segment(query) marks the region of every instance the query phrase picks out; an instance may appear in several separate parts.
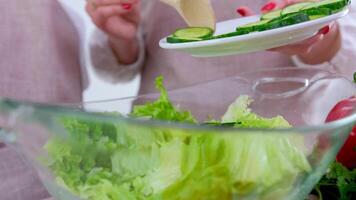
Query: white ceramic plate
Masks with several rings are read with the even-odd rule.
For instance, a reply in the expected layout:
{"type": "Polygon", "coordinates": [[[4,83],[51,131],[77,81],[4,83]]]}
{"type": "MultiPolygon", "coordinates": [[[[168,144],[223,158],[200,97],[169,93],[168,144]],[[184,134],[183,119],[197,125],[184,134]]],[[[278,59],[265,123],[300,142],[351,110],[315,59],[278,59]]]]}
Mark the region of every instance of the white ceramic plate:
{"type": "MultiPolygon", "coordinates": [[[[196,57],[210,57],[230,55],[247,53],[259,51],[294,43],[308,38],[316,34],[318,30],[332,22],[348,14],[348,8],[338,13],[325,17],[314,20],[301,23],[276,29],[261,32],[257,32],[244,35],[218,39],[186,43],[174,43],[176,44],[167,43],[166,38],[161,39],[159,44],[162,48],[167,49],[180,51],[188,53],[196,57]]],[[[236,27],[249,23],[258,21],[261,16],[254,16],[250,17],[240,18],[217,23],[215,35],[227,33],[235,31],[236,27]]]]}

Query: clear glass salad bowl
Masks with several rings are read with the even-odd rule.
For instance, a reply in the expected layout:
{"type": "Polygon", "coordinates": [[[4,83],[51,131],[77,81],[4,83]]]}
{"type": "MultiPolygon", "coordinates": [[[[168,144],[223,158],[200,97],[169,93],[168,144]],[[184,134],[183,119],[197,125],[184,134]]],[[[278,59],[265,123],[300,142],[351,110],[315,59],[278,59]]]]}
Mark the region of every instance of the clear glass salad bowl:
{"type": "MultiPolygon", "coordinates": [[[[136,97],[71,105],[48,105],[18,102],[7,99],[0,99],[0,140],[19,149],[34,166],[47,189],[57,200],[86,199],[250,199],[304,199],[328,168],[356,122],[356,111],[340,120],[329,123],[324,123],[328,113],[337,102],[356,94],[356,84],[341,76],[317,69],[297,68],[282,68],[243,74],[239,76],[199,84],[167,92],[172,103],[182,110],[188,110],[200,122],[219,120],[237,97],[249,96],[253,101],[248,109],[242,112],[252,112],[267,118],[282,116],[294,127],[284,126],[280,128],[237,128],[223,125],[217,126],[205,123],[196,124],[172,122],[130,117],[131,107],[158,99],[159,94],[149,94],[136,97]]],[[[237,102],[236,107],[242,106],[237,102]]]]}

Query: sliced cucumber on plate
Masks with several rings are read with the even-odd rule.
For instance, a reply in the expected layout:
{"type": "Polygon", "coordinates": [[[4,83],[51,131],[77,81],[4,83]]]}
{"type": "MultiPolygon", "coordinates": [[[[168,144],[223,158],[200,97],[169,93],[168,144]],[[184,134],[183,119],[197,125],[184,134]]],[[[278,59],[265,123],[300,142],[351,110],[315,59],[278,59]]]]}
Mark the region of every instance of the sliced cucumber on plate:
{"type": "Polygon", "coordinates": [[[241,30],[233,32],[232,32],[224,34],[216,35],[218,36],[214,36],[210,39],[216,39],[225,38],[237,36],[242,35],[248,34],[250,32],[243,32],[242,30],[240,31],[241,30]]]}
{"type": "Polygon", "coordinates": [[[325,17],[325,15],[313,15],[309,16],[310,20],[313,20],[325,17]]]}
{"type": "Polygon", "coordinates": [[[312,8],[314,9],[309,9],[301,10],[301,12],[303,12],[309,15],[309,16],[318,15],[327,16],[332,14],[332,10],[328,8],[312,8]]]}
{"type": "Polygon", "coordinates": [[[167,38],[167,42],[170,43],[179,43],[194,42],[201,41],[204,39],[195,38],[179,37],[174,36],[170,36],[168,37],[167,38]]]}
{"type": "Polygon", "coordinates": [[[203,39],[208,38],[212,36],[214,32],[212,29],[204,27],[189,27],[191,28],[178,29],[174,32],[173,36],[175,37],[182,38],[198,38],[203,39]]]}
{"type": "Polygon", "coordinates": [[[191,28],[177,29],[171,36],[167,37],[167,42],[170,43],[177,43],[192,42],[201,41],[205,39],[211,39],[213,35],[214,31],[212,29],[203,27],[189,27],[191,28]]]}
{"type": "Polygon", "coordinates": [[[271,20],[263,20],[261,21],[260,21],[248,24],[237,28],[236,31],[236,32],[245,33],[245,34],[253,32],[259,31],[265,27],[270,21],[271,20]]]}
{"type": "Polygon", "coordinates": [[[203,27],[193,27],[181,29],[176,30],[173,35],[167,38],[167,43],[175,43],[192,42],[215,39],[224,38],[248,34],[254,32],[259,32],[279,28],[296,24],[325,17],[344,9],[348,5],[351,3],[351,0],[325,0],[317,2],[306,2],[294,4],[283,9],[278,10],[267,13],[261,16],[260,21],[247,24],[236,28],[236,31],[224,34],[213,36],[214,32],[212,29],[203,27]]]}
{"type": "Polygon", "coordinates": [[[267,24],[266,25],[266,26],[260,28],[259,31],[263,31],[270,30],[283,27],[300,23],[311,20],[310,19],[308,14],[303,13],[293,13],[295,14],[291,14],[279,19],[275,20],[272,21],[267,24]]]}
{"type": "Polygon", "coordinates": [[[284,16],[291,14],[292,14],[296,13],[300,11],[304,8],[308,6],[315,4],[311,2],[302,2],[304,3],[300,3],[294,4],[283,9],[281,13],[284,16]]]}
{"type": "Polygon", "coordinates": [[[281,19],[279,23],[280,23],[282,27],[285,26],[287,26],[300,23],[307,21],[311,20],[310,19],[308,14],[301,12],[300,13],[296,13],[288,15],[281,19]]]}
{"type": "Polygon", "coordinates": [[[278,18],[280,18],[282,15],[282,10],[280,9],[278,10],[274,10],[276,11],[269,12],[261,16],[261,21],[264,20],[272,20],[278,18]]]}
{"type": "Polygon", "coordinates": [[[324,0],[322,1],[313,3],[303,8],[303,10],[314,9],[328,8],[329,9],[333,12],[331,13],[335,13],[345,8],[345,6],[349,5],[351,1],[349,0],[324,0]]]}
{"type": "Polygon", "coordinates": [[[257,22],[248,24],[244,26],[238,27],[235,32],[246,32],[244,33],[259,32],[274,29],[290,25],[296,24],[310,20],[309,15],[308,15],[304,13],[293,13],[295,14],[291,14],[284,17],[279,17],[272,20],[264,20],[257,22]]]}

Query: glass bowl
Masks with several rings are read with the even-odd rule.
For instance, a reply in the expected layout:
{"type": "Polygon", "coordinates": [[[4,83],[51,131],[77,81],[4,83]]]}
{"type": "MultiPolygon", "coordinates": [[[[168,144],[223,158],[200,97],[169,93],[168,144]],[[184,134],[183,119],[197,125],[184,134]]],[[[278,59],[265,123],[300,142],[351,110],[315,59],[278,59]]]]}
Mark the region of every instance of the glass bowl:
{"type": "Polygon", "coordinates": [[[342,76],[318,69],[293,67],[259,71],[219,80],[211,81],[169,91],[170,100],[182,110],[189,110],[201,122],[211,119],[220,119],[231,103],[241,95],[248,95],[254,99],[250,110],[264,117],[282,116],[294,126],[292,128],[269,129],[221,127],[129,118],[132,105],[153,101],[158,98],[160,94],[149,94],[136,97],[71,105],[48,105],[0,99],[0,139],[9,145],[17,147],[35,167],[46,188],[57,200],[92,199],[256,199],[304,199],[327,170],[329,164],[335,160],[336,155],[356,122],[356,111],[342,119],[329,123],[324,123],[328,113],[337,102],[356,94],[356,85],[342,76]]]}

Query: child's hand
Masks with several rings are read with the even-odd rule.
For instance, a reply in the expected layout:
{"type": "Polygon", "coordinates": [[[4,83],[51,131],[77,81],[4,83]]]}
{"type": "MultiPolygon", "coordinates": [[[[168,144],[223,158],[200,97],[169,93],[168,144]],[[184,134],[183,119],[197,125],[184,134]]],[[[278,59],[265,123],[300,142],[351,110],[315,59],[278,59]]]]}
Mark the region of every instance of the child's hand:
{"type": "Polygon", "coordinates": [[[136,37],[140,20],[140,0],[88,0],[86,7],[86,10],[95,25],[100,29],[109,35],[109,41],[119,61],[124,64],[130,64],[136,61],[138,53],[138,42],[136,37]]]}
{"type": "MultiPolygon", "coordinates": [[[[273,51],[277,51],[291,56],[296,55],[301,56],[302,60],[309,64],[319,64],[331,60],[338,51],[340,46],[338,44],[340,41],[339,34],[339,30],[336,22],[329,25],[321,29],[317,34],[310,38],[300,42],[272,49],[269,50],[273,51]]],[[[270,12],[277,9],[281,9],[288,6],[296,3],[305,2],[316,2],[321,0],[270,0],[261,8],[261,12],[264,13],[270,12]]],[[[241,16],[250,16],[255,13],[249,8],[244,6],[238,8],[237,11],[241,16]]]]}

